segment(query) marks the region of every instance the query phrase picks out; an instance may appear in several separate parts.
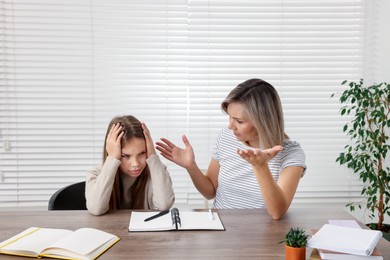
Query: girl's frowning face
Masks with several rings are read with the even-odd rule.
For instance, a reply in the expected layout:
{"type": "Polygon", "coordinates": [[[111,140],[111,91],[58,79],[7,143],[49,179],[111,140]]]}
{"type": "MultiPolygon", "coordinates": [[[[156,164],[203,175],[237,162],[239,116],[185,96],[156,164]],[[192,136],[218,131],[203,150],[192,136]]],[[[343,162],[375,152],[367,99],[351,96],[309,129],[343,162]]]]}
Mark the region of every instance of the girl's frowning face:
{"type": "Polygon", "coordinates": [[[146,166],[147,153],[145,140],[142,138],[131,138],[122,148],[120,170],[127,175],[131,177],[139,177],[142,172],[146,166]]]}

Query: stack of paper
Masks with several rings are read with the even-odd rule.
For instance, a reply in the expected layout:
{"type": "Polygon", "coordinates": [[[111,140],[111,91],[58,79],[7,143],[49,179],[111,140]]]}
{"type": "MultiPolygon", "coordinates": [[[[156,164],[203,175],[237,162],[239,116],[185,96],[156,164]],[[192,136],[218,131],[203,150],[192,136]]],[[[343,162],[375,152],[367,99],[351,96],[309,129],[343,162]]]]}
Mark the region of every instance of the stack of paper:
{"type": "Polygon", "coordinates": [[[321,228],[308,240],[307,246],[309,247],[318,249],[320,255],[322,259],[384,259],[380,252],[375,248],[382,235],[380,231],[358,228],[354,227],[326,224],[321,228]],[[374,249],[375,253],[373,255],[374,249]]]}
{"type": "Polygon", "coordinates": [[[364,256],[360,255],[348,254],[337,252],[326,250],[319,249],[318,252],[320,259],[325,260],[382,260],[384,259],[382,254],[376,247],[373,252],[370,256],[364,256]]]}

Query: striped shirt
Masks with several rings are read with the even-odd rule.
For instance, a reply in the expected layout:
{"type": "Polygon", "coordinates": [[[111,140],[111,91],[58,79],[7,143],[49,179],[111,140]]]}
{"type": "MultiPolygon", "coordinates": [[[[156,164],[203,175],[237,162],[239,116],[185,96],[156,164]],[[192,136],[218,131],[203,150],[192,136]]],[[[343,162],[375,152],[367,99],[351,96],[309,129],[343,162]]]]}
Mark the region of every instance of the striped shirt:
{"type": "MultiPolygon", "coordinates": [[[[247,150],[252,148],[237,140],[232,131],[225,127],[219,135],[212,150],[212,155],[215,160],[219,161],[220,169],[218,179],[218,185],[213,206],[215,208],[264,208],[265,205],[260,188],[251,165],[237,154],[237,149],[247,150]]],[[[269,168],[276,183],[281,170],[289,166],[300,166],[304,167],[303,175],[306,169],[304,152],[298,143],[287,139],[284,143],[284,149],[280,152],[271,160],[268,163],[269,168]]]]}

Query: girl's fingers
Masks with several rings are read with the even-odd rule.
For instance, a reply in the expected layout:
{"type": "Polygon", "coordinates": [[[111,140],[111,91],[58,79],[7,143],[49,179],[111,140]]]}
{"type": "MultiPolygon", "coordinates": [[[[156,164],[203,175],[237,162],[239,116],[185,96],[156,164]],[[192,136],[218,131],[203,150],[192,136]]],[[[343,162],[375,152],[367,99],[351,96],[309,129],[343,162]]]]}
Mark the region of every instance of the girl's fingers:
{"type": "Polygon", "coordinates": [[[120,139],[121,141],[122,136],[123,138],[124,132],[125,131],[121,131],[117,137],[118,142],[120,139]]]}
{"type": "Polygon", "coordinates": [[[115,123],[111,128],[109,133],[107,137],[107,145],[111,145],[109,144],[116,145],[119,143],[120,146],[121,137],[122,138],[124,134],[124,132],[122,129],[122,125],[121,127],[120,123],[115,123]]]}
{"type": "Polygon", "coordinates": [[[147,127],[145,123],[141,123],[142,128],[145,136],[150,137],[150,133],[148,128],[147,127]]]}
{"type": "Polygon", "coordinates": [[[141,123],[142,129],[145,131],[149,131],[149,130],[145,123],[141,123]]]}
{"type": "Polygon", "coordinates": [[[120,131],[121,131],[122,127],[120,124],[121,123],[117,123],[113,125],[110,130],[109,135],[111,135],[111,136],[116,134],[117,136],[120,131]]]}

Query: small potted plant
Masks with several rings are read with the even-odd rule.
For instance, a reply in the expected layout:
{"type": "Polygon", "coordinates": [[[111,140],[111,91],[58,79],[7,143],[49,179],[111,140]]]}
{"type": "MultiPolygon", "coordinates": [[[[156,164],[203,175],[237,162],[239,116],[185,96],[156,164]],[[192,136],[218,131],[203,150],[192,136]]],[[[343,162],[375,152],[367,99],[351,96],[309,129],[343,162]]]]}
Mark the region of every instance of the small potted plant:
{"type": "Polygon", "coordinates": [[[278,243],[285,243],[285,250],[286,260],[305,260],[306,258],[306,248],[307,242],[309,235],[306,235],[304,230],[300,228],[296,227],[297,228],[290,228],[290,229],[283,240],[278,243]]]}

